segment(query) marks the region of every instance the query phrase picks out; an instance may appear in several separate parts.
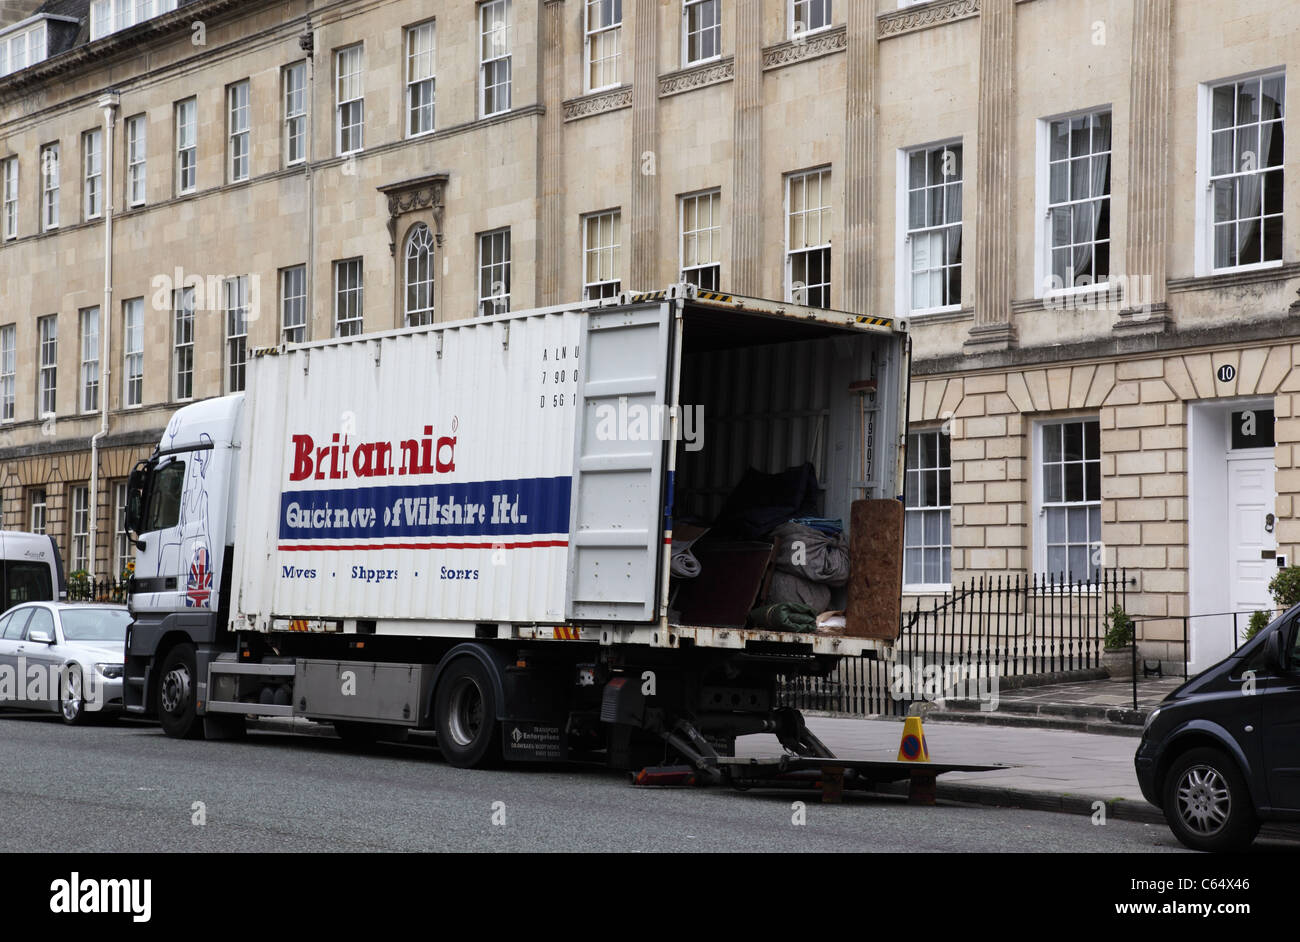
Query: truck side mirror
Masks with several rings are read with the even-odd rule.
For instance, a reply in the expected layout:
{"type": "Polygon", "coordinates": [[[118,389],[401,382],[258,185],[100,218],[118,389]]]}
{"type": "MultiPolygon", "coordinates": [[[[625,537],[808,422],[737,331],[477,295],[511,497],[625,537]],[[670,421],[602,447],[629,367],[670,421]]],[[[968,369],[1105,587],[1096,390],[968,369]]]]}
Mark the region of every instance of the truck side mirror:
{"type": "Polygon", "coordinates": [[[139,462],[129,475],[127,486],[127,500],[124,517],[125,529],[131,533],[139,534],[144,523],[145,503],[145,492],[149,471],[147,462],[139,462]]]}

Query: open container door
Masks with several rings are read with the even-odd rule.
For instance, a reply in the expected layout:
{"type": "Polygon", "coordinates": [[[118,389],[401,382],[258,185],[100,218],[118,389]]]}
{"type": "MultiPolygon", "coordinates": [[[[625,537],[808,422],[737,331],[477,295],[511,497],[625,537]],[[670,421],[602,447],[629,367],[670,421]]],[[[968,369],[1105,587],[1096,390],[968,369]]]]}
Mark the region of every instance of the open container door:
{"type": "Polygon", "coordinates": [[[663,512],[666,443],[663,436],[670,383],[676,301],[591,311],[585,316],[578,382],[579,396],[572,494],[566,617],[581,621],[650,622],[658,616],[665,519],[663,512]]]}

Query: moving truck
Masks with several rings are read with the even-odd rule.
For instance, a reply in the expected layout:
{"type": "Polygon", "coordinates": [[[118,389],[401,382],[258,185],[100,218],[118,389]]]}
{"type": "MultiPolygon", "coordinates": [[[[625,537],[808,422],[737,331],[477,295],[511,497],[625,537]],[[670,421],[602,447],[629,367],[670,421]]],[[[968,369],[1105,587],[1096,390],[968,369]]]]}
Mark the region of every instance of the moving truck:
{"type": "Polygon", "coordinates": [[[746,733],[771,732],[799,755],[830,755],[780,698],[781,678],[827,675],[845,657],[886,657],[898,627],[908,347],[905,325],[891,320],[675,287],[662,291],[253,351],[244,393],[194,403],[177,410],[151,458],[137,466],[128,484],[128,527],[139,551],[128,600],[134,619],[126,641],[125,700],[129,712],[156,716],[171,737],[238,736],[248,716],[305,717],[334,724],[345,739],[367,740],[432,729],[447,760],[457,766],[595,756],[623,769],[683,760],[707,772],[746,733]],[[846,590],[849,613],[842,634],[746,626],[755,591],[722,584],[696,592],[703,599],[741,601],[742,617],[709,623],[675,608],[680,581],[670,577],[675,504],[707,522],[747,471],[771,473],[812,465],[820,516],[876,521],[853,532],[855,567],[846,590]]]}

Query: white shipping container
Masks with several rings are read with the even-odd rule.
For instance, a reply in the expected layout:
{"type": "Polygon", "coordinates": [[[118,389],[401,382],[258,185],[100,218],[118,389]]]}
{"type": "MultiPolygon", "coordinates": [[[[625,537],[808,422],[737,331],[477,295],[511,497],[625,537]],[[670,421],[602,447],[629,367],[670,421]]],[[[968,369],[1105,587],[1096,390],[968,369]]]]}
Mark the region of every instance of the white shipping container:
{"type": "Polygon", "coordinates": [[[751,640],[808,642],[817,653],[857,654],[880,642],[748,630],[735,626],[670,624],[668,566],[675,504],[709,519],[748,467],[771,473],[809,462],[824,493],[823,514],[847,521],[853,499],[901,497],[906,378],[906,337],[893,321],[675,289],[609,304],[547,309],[261,351],[249,362],[234,544],[232,628],[268,631],[300,628],[430,636],[510,636],[742,648],[751,640]],[[699,442],[678,441],[693,431],[699,442]]]}
{"type": "Polygon", "coordinates": [[[249,368],[235,580],[237,612],[298,618],[431,620],[467,622],[563,622],[581,313],[573,310],[456,323],[446,327],[324,343],[253,358],[249,368]]]}

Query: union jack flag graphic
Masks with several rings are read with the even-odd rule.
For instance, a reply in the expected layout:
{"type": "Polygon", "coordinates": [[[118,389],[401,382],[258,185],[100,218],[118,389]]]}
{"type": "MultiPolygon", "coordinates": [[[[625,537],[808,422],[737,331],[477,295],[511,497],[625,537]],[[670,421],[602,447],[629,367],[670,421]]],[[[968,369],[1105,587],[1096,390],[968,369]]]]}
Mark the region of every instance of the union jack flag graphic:
{"type": "Polygon", "coordinates": [[[210,566],[209,553],[207,547],[199,547],[195,553],[189,569],[186,586],[186,607],[208,607],[210,597],[212,589],[212,572],[210,566]]]}

